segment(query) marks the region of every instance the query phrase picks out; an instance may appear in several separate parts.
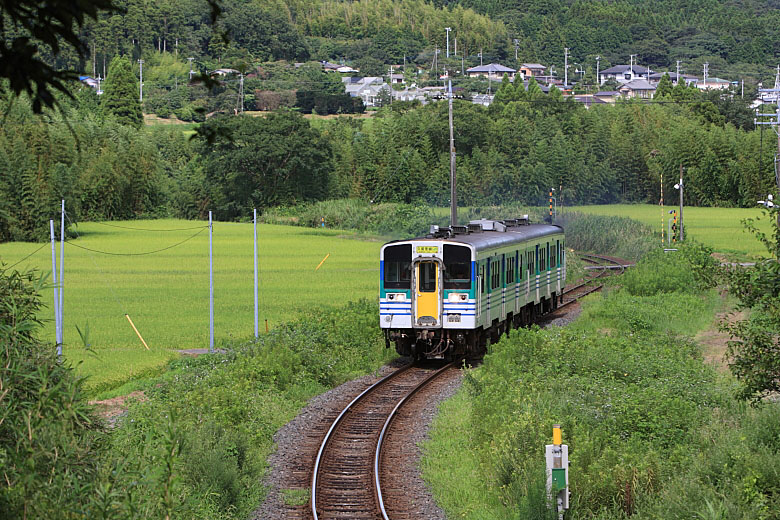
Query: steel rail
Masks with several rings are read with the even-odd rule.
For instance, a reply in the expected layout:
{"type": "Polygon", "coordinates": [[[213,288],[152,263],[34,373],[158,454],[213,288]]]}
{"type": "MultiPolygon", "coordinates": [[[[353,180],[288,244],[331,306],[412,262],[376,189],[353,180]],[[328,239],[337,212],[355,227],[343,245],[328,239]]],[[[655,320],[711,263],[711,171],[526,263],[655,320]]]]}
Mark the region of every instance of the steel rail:
{"type": "MultiPolygon", "coordinates": [[[[604,275],[612,269],[619,269],[621,274],[626,270],[626,265],[610,258],[598,255],[588,254],[580,254],[580,257],[585,261],[592,264],[600,264],[593,267],[594,270],[600,268],[598,274],[579,284],[563,292],[561,296],[568,294],[585,286],[604,275]],[[614,264],[613,266],[606,265],[609,263],[614,264]]],[[[558,306],[559,309],[571,304],[585,296],[601,289],[604,284],[599,284],[569,300],[565,302],[561,302],[558,306]]]]}
{"type": "Polygon", "coordinates": [[[367,388],[351,401],[341,412],[337,418],[333,422],[320,446],[316,459],[312,478],[311,493],[311,507],[314,520],[318,520],[317,505],[316,498],[317,482],[322,456],[331,438],[333,433],[344,417],[356,403],[363,399],[363,397],[388,381],[405,372],[415,365],[411,363],[389,374],[367,388]]]}
{"type": "Polygon", "coordinates": [[[381,489],[380,476],[380,459],[385,435],[401,407],[408,402],[408,400],[431,381],[441,375],[461,361],[460,359],[449,363],[427,377],[404,396],[396,405],[388,416],[381,431],[375,451],[374,466],[375,492],[379,507],[383,520],[390,520],[385,508],[381,489]]]}

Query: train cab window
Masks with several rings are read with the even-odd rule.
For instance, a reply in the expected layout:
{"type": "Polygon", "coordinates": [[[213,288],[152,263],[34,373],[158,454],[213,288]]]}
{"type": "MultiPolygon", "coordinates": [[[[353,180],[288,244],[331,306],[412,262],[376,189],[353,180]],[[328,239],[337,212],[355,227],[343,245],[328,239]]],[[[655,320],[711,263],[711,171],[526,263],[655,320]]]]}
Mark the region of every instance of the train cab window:
{"type": "Polygon", "coordinates": [[[419,283],[419,288],[420,292],[435,292],[437,283],[437,267],[435,262],[428,261],[419,263],[419,274],[420,278],[419,283]]]}
{"type": "Polygon", "coordinates": [[[448,245],[445,244],[443,249],[444,259],[444,289],[454,289],[467,290],[471,288],[471,251],[468,247],[448,245]]]}
{"type": "Polygon", "coordinates": [[[405,245],[387,246],[384,251],[384,285],[386,289],[411,289],[411,267],[412,247],[410,243],[405,245]]]}

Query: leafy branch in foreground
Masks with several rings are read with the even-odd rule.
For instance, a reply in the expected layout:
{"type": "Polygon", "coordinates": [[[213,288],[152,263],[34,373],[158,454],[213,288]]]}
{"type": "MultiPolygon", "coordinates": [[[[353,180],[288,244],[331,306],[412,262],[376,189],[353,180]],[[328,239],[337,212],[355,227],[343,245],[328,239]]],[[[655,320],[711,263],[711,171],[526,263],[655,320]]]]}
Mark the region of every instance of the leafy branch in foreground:
{"type": "MultiPolygon", "coordinates": [[[[741,394],[742,398],[758,400],[770,393],[780,391],[780,226],[773,226],[774,230],[770,236],[758,230],[753,220],[749,219],[744,222],[746,228],[750,231],[765,245],[771,256],[749,268],[735,266],[724,269],[724,279],[731,293],[737,297],[739,310],[749,311],[749,316],[743,320],[724,319],[720,325],[721,330],[729,333],[732,338],[728,345],[729,366],[733,374],[744,384],[741,394]]],[[[765,216],[773,222],[780,213],[780,208],[765,209],[765,216]]]]}

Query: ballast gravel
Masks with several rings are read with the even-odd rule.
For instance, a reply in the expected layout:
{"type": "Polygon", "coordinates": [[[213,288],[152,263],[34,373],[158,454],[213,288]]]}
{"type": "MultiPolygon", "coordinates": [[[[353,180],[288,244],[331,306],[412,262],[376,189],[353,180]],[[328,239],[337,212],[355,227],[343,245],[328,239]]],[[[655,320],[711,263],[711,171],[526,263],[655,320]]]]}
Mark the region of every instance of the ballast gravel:
{"type": "MultiPolygon", "coordinates": [[[[331,423],[346,404],[381,377],[408,363],[407,359],[401,358],[386,365],[375,375],[366,376],[350,381],[311,399],[302,412],[276,433],[274,439],[277,449],[268,459],[269,469],[263,483],[269,490],[266,500],[252,515],[252,520],[273,520],[311,518],[309,503],[297,506],[285,503],[285,490],[309,489],[311,474],[306,470],[311,468],[321,441],[331,423]]],[[[409,441],[418,446],[426,439],[432,421],[436,414],[439,403],[453,395],[460,386],[462,380],[460,376],[441,386],[422,410],[409,441]]],[[[408,485],[409,499],[418,505],[425,519],[444,520],[445,516],[435,502],[417,470],[414,475],[409,475],[408,485]]],[[[420,451],[418,447],[414,467],[419,468],[420,451]]]]}
{"type": "MultiPolygon", "coordinates": [[[[384,366],[375,374],[365,376],[345,383],[311,399],[306,407],[291,421],[273,435],[277,450],[268,458],[269,468],[263,483],[269,491],[267,498],[251,516],[252,520],[270,520],[311,519],[309,503],[299,504],[303,500],[285,499],[285,493],[298,490],[310,490],[311,469],[322,439],[339,412],[357,395],[383,376],[406,364],[408,360],[401,358],[384,366]]],[[[462,384],[462,374],[439,387],[427,404],[422,407],[409,440],[417,447],[415,458],[409,465],[417,469],[408,476],[408,495],[422,518],[432,520],[445,520],[445,515],[435,502],[419,471],[421,453],[419,446],[426,440],[432,422],[437,413],[439,404],[455,394],[462,384]]],[[[576,303],[554,313],[539,325],[543,327],[568,325],[580,314],[580,305],[576,303]]]]}

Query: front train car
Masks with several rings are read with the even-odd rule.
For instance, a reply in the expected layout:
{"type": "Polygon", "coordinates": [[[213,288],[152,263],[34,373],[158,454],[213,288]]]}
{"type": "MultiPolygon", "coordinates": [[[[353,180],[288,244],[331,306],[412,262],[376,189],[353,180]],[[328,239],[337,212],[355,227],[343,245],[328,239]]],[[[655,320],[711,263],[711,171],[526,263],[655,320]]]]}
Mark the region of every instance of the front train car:
{"type": "Polygon", "coordinates": [[[431,227],[431,232],[425,237],[387,243],[382,247],[380,255],[380,326],[384,331],[387,347],[393,341],[399,354],[415,358],[444,359],[467,356],[471,357],[483,355],[487,339],[496,340],[499,334],[512,326],[524,325],[534,316],[553,309],[557,303],[565,276],[562,229],[557,226],[528,224],[527,218],[499,221],[473,221],[469,225],[446,228],[431,227]]]}

